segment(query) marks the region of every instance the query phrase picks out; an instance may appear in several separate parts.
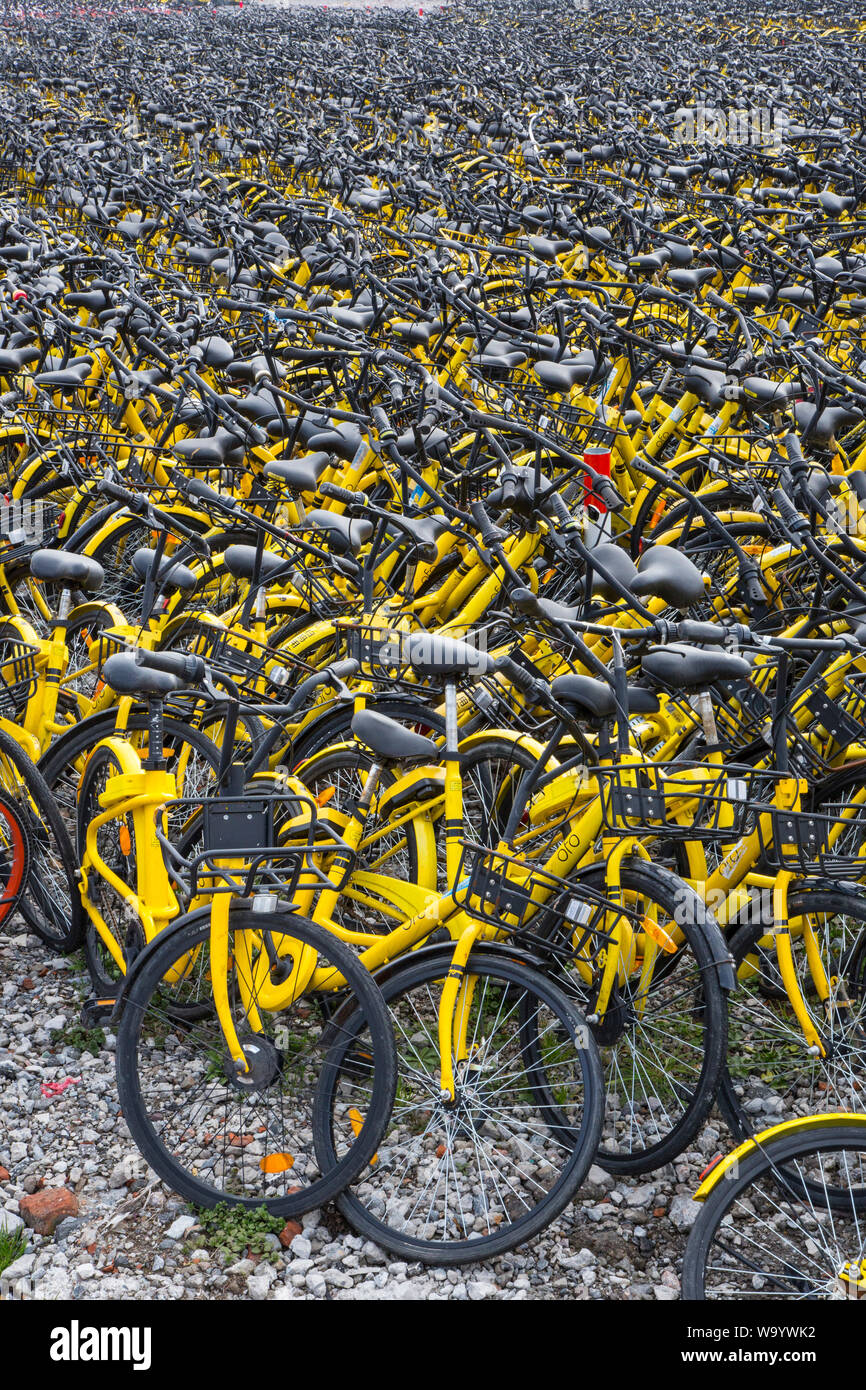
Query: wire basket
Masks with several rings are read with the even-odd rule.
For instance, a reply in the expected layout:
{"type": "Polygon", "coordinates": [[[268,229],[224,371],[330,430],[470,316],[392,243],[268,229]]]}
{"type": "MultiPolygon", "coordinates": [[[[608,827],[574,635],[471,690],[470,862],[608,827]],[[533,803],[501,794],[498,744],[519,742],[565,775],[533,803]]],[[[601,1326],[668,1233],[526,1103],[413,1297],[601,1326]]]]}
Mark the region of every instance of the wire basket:
{"type": "Polygon", "coordinates": [[[258,641],[245,632],[221,627],[216,629],[202,623],[191,640],[187,637],[186,642],[188,649],[201,656],[217,671],[225,674],[235,682],[242,698],[259,703],[273,702],[286,703],[287,687],[293,686],[296,678],[310,673],[307,664],[279,649],[258,641]]]}
{"type": "Polygon", "coordinates": [[[11,635],[0,634],[0,715],[7,718],[13,717],[26,709],[27,705],[35,690],[38,677],[36,663],[40,649],[11,635]]]}
{"type": "Polygon", "coordinates": [[[649,764],[625,764],[590,769],[590,775],[599,779],[603,823],[609,835],[626,836],[641,834],[663,836],[666,840],[732,842],[750,834],[755,828],[759,809],[766,810],[781,774],[760,766],[728,764],[718,766],[686,761],[649,764]]]}
{"type": "Polygon", "coordinates": [[[178,798],[166,804],[166,812],[180,812],[185,822],[185,855],[160,830],[159,839],[179,886],[189,900],[199,895],[230,893],[242,899],[273,897],[273,905],[289,906],[300,892],[329,888],[341,890],[351,873],[353,858],[351,849],[336,829],[323,819],[313,798],[295,790],[260,790],[254,784],[241,795],[178,798]],[[338,878],[328,877],[333,854],[339,850],[345,862],[338,878]]]}
{"type": "Polygon", "coordinates": [[[577,955],[590,964],[611,939],[619,919],[626,918],[635,931],[643,929],[643,918],[624,904],[615,904],[583,880],[570,881],[504,851],[464,841],[454,899],[463,912],[497,932],[505,932],[546,955],[571,959],[577,955]]]}
{"type": "MultiPolygon", "coordinates": [[[[821,876],[835,878],[860,878],[866,871],[866,822],[862,817],[854,817],[844,826],[838,814],[824,811],[789,811],[765,806],[772,829],[771,837],[761,830],[762,853],[765,863],[775,871],[783,870],[801,876],[821,876]]],[[[866,816],[866,808],[860,807],[861,814],[866,816]]]]}
{"type": "Polygon", "coordinates": [[[342,655],[357,661],[362,674],[373,677],[378,680],[392,682],[400,680],[400,673],[406,671],[407,663],[403,644],[407,635],[405,631],[380,624],[366,624],[353,621],[337,621],[336,626],[342,655]]]}

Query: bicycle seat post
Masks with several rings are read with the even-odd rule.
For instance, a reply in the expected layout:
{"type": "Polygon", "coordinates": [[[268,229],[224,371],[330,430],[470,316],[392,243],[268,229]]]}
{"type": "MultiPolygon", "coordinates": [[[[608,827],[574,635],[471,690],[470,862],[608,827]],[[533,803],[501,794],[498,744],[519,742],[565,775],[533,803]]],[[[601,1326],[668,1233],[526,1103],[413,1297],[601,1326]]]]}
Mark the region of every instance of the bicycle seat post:
{"type": "Polygon", "coordinates": [[[143,767],[148,770],[159,770],[164,768],[164,717],[163,702],[160,697],[151,697],[148,701],[148,758],[142,762],[143,767]]]}

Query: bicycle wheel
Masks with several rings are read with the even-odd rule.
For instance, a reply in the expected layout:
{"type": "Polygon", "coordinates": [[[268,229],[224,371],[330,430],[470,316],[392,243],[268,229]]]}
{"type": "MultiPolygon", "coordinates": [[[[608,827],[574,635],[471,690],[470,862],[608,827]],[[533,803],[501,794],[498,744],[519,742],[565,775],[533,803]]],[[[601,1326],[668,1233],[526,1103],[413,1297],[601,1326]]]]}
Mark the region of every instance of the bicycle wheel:
{"type": "Polygon", "coordinates": [[[798,886],[788,895],[795,971],[810,1015],[827,1051],[824,1057],[813,1055],[789,1000],[778,966],[770,922],[745,922],[734,934],[729,943],[740,985],[730,1002],[728,1056],[720,1078],[719,1105],[735,1136],[745,1139],[770,1123],[822,1111],[863,1111],[866,1103],[866,903],[852,887],[824,884],[798,886]],[[826,1006],[817,998],[803,942],[796,937],[797,919],[807,915],[816,938],[821,962],[830,983],[831,994],[826,1006]]]}
{"type": "Polygon", "coordinates": [[[27,885],[30,863],[30,848],[27,827],[19,814],[16,804],[0,792],[0,924],[6,921],[20,903],[21,896],[27,885]]]}
{"type": "MultiPolygon", "coordinates": [[[[398,1068],[397,1099],[378,1153],[357,1184],[339,1197],[340,1211],[358,1232],[405,1258],[433,1264],[457,1264],[498,1255],[540,1232],[574,1198],[592,1162],[601,1129],[603,1106],[602,1078],[596,1047],[580,1013],[549,978],[508,956],[480,948],[472,952],[466,971],[475,988],[457,1011],[469,1045],[469,1060],[454,1063],[457,1091],[454,1105],[443,1104],[439,1062],[438,1003],[452,957],[450,948],[402,960],[381,983],[397,1037],[398,1068]],[[544,1065],[540,1068],[534,1044],[540,1039],[544,1065]]],[[[343,1019],[342,1054],[323,1077],[314,1120],[316,1150],[324,1167],[338,1160],[342,1154],[340,1084],[345,1073],[351,1074],[363,1035],[362,1018],[343,1019]]]]}
{"type": "Polygon", "coordinates": [[[118,1029],[116,1063],[118,1091],[124,1117],[143,1156],[168,1185],[189,1201],[207,1208],[220,1202],[255,1207],[264,1204],[275,1216],[294,1217],[332,1199],[363,1170],[380,1144],[394,1098],[397,1069],[392,1029],[382,997],[371,977],[342,943],[315,925],[286,911],[266,915],[236,906],[230,914],[230,994],[235,1022],[253,1067],[249,1082],[237,1075],[212,1004],[209,910],[201,910],[178,922],[153,944],[129,988],[118,1029]],[[342,976],[346,984],[335,994],[300,994],[277,1013],[260,1012],[261,1031],[253,1032],[238,993],[239,980],[249,985],[254,1005],[258,997],[253,982],[244,977],[242,961],[281,947],[295,958],[303,947],[317,953],[319,968],[342,976]],[[339,1158],[323,1164],[312,1137],[314,1099],[322,1077],[332,1078],[338,1059],[345,1062],[344,1032],[333,1016],[341,1003],[357,1021],[351,1062],[328,1087],[338,1093],[339,1158]]]}
{"type": "MultiPolygon", "coordinates": [[[[717,926],[691,888],[667,870],[633,858],[622,865],[623,903],[637,922],[652,916],[662,931],[679,932],[684,942],[673,955],[660,951],[648,976],[638,966],[615,988],[607,1011],[595,1030],[601,1050],[607,1100],[604,1133],[596,1161],[610,1172],[632,1174],[650,1172],[677,1157],[694,1139],[712,1105],[727,1047],[727,1009],[723,971],[729,968],[725,943],[717,926]]],[[[596,982],[586,983],[567,953],[551,964],[560,983],[590,1015],[594,1011],[596,982]]],[[[587,904],[581,909],[580,930],[586,934],[605,931],[605,907],[587,904]]],[[[605,897],[605,870],[600,865],[575,876],[576,895],[584,882],[601,898],[605,897]]],[[[564,924],[570,937],[574,923],[564,924]]]]}
{"type": "Polygon", "coordinates": [[[29,870],[19,906],[22,917],[33,932],[48,945],[65,952],[75,950],[81,941],[84,916],[77,881],[77,860],[62,815],[50,790],[39,770],[13,737],[0,728],[0,771],[26,830],[29,853],[29,870]]]}
{"type": "Polygon", "coordinates": [[[713,1187],[690,1234],[683,1265],[683,1297],[689,1300],[776,1299],[794,1301],[858,1297],[866,1253],[866,1125],[847,1124],[841,1115],[838,1125],[770,1136],[713,1187]]]}

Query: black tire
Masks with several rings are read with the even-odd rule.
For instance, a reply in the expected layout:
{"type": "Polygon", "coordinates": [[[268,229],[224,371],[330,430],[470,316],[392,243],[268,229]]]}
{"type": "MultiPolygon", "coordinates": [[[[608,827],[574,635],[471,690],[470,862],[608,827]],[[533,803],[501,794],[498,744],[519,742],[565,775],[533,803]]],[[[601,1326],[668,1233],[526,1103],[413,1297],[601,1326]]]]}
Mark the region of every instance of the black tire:
{"type": "Polygon", "coordinates": [[[30,846],[27,826],[20,814],[17,805],[11,798],[0,792],[0,927],[12,916],[19,905],[27,886],[30,863],[30,846]]]}
{"type": "Polygon", "coordinates": [[[386,1007],[372,978],[344,944],[313,923],[285,912],[266,915],[238,907],[232,910],[230,951],[236,962],[238,933],[271,933],[271,942],[299,941],[317,953],[320,966],[331,966],[348,982],[338,995],[301,995],[294,1008],[275,1014],[263,1012],[264,1038],[256,1036],[263,1070],[259,1089],[244,1090],[231,1081],[234,1073],[213,1008],[202,1015],[200,1005],[212,997],[207,971],[210,923],[207,909],[184,918],[154,942],[128,989],[118,1030],[116,1062],[118,1092],[124,1118],[144,1158],[171,1188],[196,1206],[211,1207],[221,1202],[254,1208],[265,1205],[270,1212],[288,1220],[335,1198],[363,1169],[378,1149],[395,1098],[396,1068],[394,1040],[386,1007]],[[344,1141],[339,1161],[321,1167],[310,1133],[319,1082],[334,1073],[336,1056],[345,1056],[332,1006],[342,1003],[362,1024],[364,1051],[354,1056],[351,1076],[345,1069],[340,1078],[344,1141]],[[269,1152],[287,1164],[277,1172],[266,1173],[260,1158],[257,1176],[243,1156],[254,1157],[259,1132],[280,1147],[269,1152]],[[182,958],[189,957],[189,977],[175,985],[166,984],[165,974],[182,958]],[[202,1175],[221,1162],[229,1170],[207,1182],[202,1175]],[[165,1117],[166,1089],[176,1077],[170,1116],[165,1117]],[[172,1047],[154,1045],[158,1030],[174,1040],[172,1047]],[[258,1097],[272,1097],[278,1113],[258,1097]],[[229,1139],[218,1155],[218,1136],[229,1139]],[[191,1079],[203,1069],[204,1081],[191,1079]]]}
{"type": "Polygon", "coordinates": [[[846,1298],[846,1285],[839,1275],[847,1261],[858,1264],[866,1258],[866,1126],[846,1125],[841,1115],[838,1125],[771,1136],[740,1161],[736,1169],[722,1177],[707,1198],[690,1234],[683,1263],[682,1290],[685,1301],[783,1298],[786,1302],[846,1298]]]}
{"type": "MultiPolygon", "coordinates": [[[[656,907],[659,924],[675,923],[686,939],[675,955],[658,954],[652,979],[639,994],[629,981],[618,989],[597,1029],[608,1097],[605,1129],[596,1160],[611,1173],[636,1174],[651,1172],[676,1158],[695,1138],[713,1103],[727,1047],[727,1003],[719,966],[727,961],[727,949],[718,926],[696,894],[670,870],[635,859],[625,860],[621,875],[626,905],[648,904],[656,907]]],[[[591,1016],[594,1008],[594,995],[565,957],[551,964],[562,984],[591,1016]]],[[[600,866],[574,876],[578,898],[582,883],[603,897],[606,871],[600,866]]],[[[604,909],[596,906],[580,928],[592,932],[595,913],[603,928],[604,909]]]]}
{"type": "Polygon", "coordinates": [[[863,1111],[866,1104],[866,905],[861,892],[845,885],[821,882],[793,887],[789,895],[789,920],[806,913],[813,919],[824,969],[838,983],[835,987],[841,1005],[827,1016],[812,985],[802,944],[792,937],[795,965],[806,1002],[819,1033],[830,1043],[826,1058],[811,1055],[783,985],[768,932],[773,923],[745,921],[729,940],[736,971],[744,976],[730,1002],[728,1057],[720,1078],[719,1105],[736,1138],[745,1139],[769,1125],[821,1111],[863,1111]]]}
{"type": "Polygon", "coordinates": [[[81,944],[84,916],[77,880],[77,859],[63,817],[52,792],[38,768],[14,739],[0,729],[0,754],[15,772],[15,785],[8,788],[27,831],[30,861],[27,884],[19,903],[19,911],[30,929],[46,943],[59,951],[74,951],[81,944]]]}
{"type": "MultiPolygon", "coordinates": [[[[451,948],[400,961],[382,981],[382,993],[394,1019],[398,1050],[398,1098],[375,1163],[337,1200],[341,1212],[358,1232],[401,1257],[434,1265],[450,1265],[494,1257],[533,1237],[555,1219],[576,1194],[593,1159],[602,1124],[603,1092],[597,1049],[581,1015],[550,978],[516,960],[479,947],[471,954],[466,972],[478,981],[471,1007],[482,1011],[488,1003],[498,1011],[478,1046],[484,1059],[501,1028],[503,1064],[496,1053],[491,1080],[511,1081],[504,1064],[518,1067],[513,1089],[536,1123],[520,1123],[516,1110],[508,1112],[513,1129],[500,1119],[482,1072],[458,1089],[458,1106],[451,1113],[441,1105],[436,1016],[437,1000],[451,961],[451,948]],[[390,1213],[381,1189],[393,1167],[401,1170],[400,1193],[406,1192],[414,1159],[420,1171],[403,1204],[420,1189],[426,1209],[425,1163],[439,1166],[427,1218],[437,1196],[443,1208],[443,1231],[434,1233],[431,1220],[414,1221],[414,1210],[390,1213]],[[568,1052],[539,1075],[527,1031],[520,1023],[520,999],[531,1002],[533,1017],[545,1010],[543,1035],[568,1052]],[[472,1224],[483,1228],[467,1236],[463,1205],[450,1228],[448,1201],[461,1203],[457,1175],[464,1160],[477,1166],[472,1174],[472,1224]],[[571,1093],[552,1108],[547,1087],[551,1066],[558,1066],[557,1084],[571,1093]],[[528,1208],[516,1217],[507,1200],[528,1208]],[[572,1106],[566,1125],[562,1125],[563,1107],[572,1106]],[[411,1133],[412,1124],[422,1125],[421,1139],[411,1133]],[[486,1140],[489,1151],[481,1162],[480,1151],[486,1140]],[[551,1183],[539,1196],[542,1181],[551,1183]]],[[[345,1019],[341,1058],[323,1080],[315,1117],[315,1144],[324,1167],[339,1157],[334,1120],[334,1089],[343,1070],[352,1065],[357,1022],[345,1019]]]]}

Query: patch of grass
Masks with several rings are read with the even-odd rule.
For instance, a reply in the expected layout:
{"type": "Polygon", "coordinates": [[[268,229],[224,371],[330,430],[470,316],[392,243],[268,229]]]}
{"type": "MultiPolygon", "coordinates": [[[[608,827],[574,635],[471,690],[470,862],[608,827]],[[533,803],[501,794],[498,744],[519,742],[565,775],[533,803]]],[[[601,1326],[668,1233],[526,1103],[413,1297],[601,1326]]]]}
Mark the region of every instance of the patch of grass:
{"type": "Polygon", "coordinates": [[[24,1232],[20,1227],[14,1230],[0,1230],[0,1274],[26,1252],[27,1240],[24,1232]]]}
{"type": "Polygon", "coordinates": [[[70,1024],[61,1029],[53,1030],[51,1036],[52,1045],[63,1045],[77,1048],[82,1051],[87,1051],[94,1057],[105,1047],[106,1037],[104,1030],[98,1027],[86,1028],[79,1024],[70,1024]]]}
{"type": "Polygon", "coordinates": [[[267,1235],[278,1235],[285,1225],[285,1219],[272,1216],[264,1205],[254,1209],[220,1203],[215,1208],[195,1212],[203,1233],[189,1242],[191,1248],[209,1247],[235,1262],[249,1255],[257,1255],[271,1263],[276,1263],[280,1254],[265,1241],[267,1235]]]}

